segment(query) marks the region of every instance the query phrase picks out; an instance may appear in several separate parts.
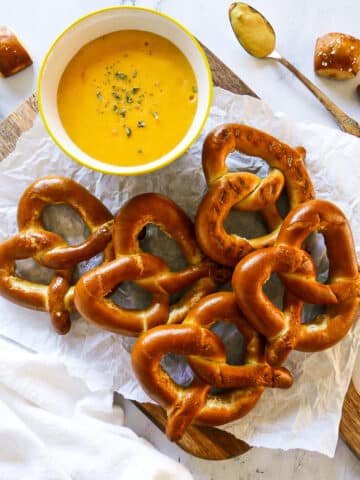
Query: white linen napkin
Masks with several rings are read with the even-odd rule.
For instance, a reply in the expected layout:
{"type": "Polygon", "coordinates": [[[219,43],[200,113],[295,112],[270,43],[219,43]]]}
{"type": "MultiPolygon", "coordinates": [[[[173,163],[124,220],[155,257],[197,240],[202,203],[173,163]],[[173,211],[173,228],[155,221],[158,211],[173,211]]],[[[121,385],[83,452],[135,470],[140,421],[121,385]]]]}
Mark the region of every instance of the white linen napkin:
{"type": "Polygon", "coordinates": [[[145,440],[123,425],[123,412],[120,406],[113,405],[113,396],[110,390],[91,392],[81,379],[70,376],[64,366],[53,357],[28,352],[0,338],[0,479],[13,480],[25,479],[32,480],[181,480],[191,480],[192,476],[183,466],[157,451],[145,440]]]}

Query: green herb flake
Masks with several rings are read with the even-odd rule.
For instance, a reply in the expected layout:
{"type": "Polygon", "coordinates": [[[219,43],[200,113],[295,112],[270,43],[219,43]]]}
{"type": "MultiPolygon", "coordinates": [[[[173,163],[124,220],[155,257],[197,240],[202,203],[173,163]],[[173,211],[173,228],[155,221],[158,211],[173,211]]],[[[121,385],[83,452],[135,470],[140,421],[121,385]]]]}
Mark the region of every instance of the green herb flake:
{"type": "Polygon", "coordinates": [[[144,121],[138,121],[137,126],[139,128],[144,128],[146,125],[144,121]]]}
{"type": "Polygon", "coordinates": [[[126,136],[129,137],[132,135],[132,131],[130,127],[126,127],[126,136]]]}
{"type": "Polygon", "coordinates": [[[140,89],[140,87],[132,87],[131,92],[134,94],[138,93],[140,89]]]}
{"type": "Polygon", "coordinates": [[[113,106],[113,111],[118,114],[120,113],[119,110],[118,106],[115,104],[113,106]]]}
{"type": "Polygon", "coordinates": [[[116,91],[112,92],[112,96],[117,100],[121,100],[121,96],[116,92],[114,92],[116,91]]]}
{"type": "Polygon", "coordinates": [[[98,100],[102,101],[103,99],[102,94],[100,90],[98,90],[96,91],[96,95],[98,99],[98,100]]]}
{"type": "Polygon", "coordinates": [[[128,94],[126,94],[126,102],[129,103],[133,103],[133,101],[132,97],[128,94]]]}
{"type": "Polygon", "coordinates": [[[127,75],[123,73],[119,72],[115,72],[115,77],[118,79],[123,80],[127,78],[127,75]]]}
{"type": "Polygon", "coordinates": [[[124,118],[125,118],[126,114],[126,110],[124,108],[120,110],[119,114],[124,118]]]}
{"type": "Polygon", "coordinates": [[[154,111],[152,112],[151,112],[153,117],[154,117],[155,120],[158,120],[159,118],[158,112],[154,111]]]}
{"type": "Polygon", "coordinates": [[[192,87],[192,92],[194,93],[198,93],[198,89],[196,85],[195,85],[193,86],[192,87]]]}

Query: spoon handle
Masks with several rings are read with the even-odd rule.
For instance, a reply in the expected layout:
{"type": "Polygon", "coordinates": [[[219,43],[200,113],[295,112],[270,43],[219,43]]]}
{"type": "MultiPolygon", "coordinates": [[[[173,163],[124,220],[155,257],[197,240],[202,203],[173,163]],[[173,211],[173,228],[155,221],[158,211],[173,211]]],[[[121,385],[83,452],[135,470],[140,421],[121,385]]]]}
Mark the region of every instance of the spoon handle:
{"type": "Polygon", "coordinates": [[[322,92],[319,88],[300,72],[298,69],[282,56],[279,56],[279,58],[274,58],[283,64],[286,68],[296,75],[299,80],[316,96],[325,107],[333,116],[339,125],[342,130],[346,132],[355,136],[360,137],[360,126],[355,120],[350,117],[329,99],[329,97],[322,92]]]}

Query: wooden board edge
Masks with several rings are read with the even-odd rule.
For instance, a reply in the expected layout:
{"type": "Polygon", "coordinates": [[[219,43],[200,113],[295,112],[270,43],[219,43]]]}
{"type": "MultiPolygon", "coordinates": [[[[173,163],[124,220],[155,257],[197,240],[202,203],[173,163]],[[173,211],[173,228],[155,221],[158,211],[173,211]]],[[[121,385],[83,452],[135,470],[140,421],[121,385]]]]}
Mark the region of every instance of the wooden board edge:
{"type": "Polygon", "coordinates": [[[356,456],[360,458],[360,394],[356,389],[352,380],[344,401],[341,421],[340,424],[340,436],[353,452],[356,456]]]}
{"type": "MultiPolygon", "coordinates": [[[[251,448],[248,444],[232,435],[232,434],[214,427],[191,425],[180,440],[176,442],[178,446],[188,453],[199,458],[210,460],[226,460],[241,455],[251,448]]],[[[144,414],[164,433],[166,428],[167,416],[163,408],[150,403],[140,403],[133,400],[133,404],[144,414]]]]}
{"type": "Polygon", "coordinates": [[[28,99],[6,118],[0,123],[0,161],[2,160],[15,149],[18,140],[22,133],[23,133],[32,127],[33,123],[38,112],[38,106],[36,94],[34,92],[28,99]]]}

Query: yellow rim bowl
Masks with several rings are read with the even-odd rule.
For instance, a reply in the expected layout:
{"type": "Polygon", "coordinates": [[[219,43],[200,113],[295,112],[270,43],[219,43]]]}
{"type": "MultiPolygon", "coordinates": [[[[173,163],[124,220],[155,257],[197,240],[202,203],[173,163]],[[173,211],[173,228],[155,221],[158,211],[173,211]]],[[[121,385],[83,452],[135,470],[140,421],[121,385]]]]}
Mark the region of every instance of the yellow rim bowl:
{"type": "Polygon", "coordinates": [[[50,135],[58,146],[70,157],[81,164],[91,169],[110,174],[123,175],[134,175],[147,173],[165,166],[173,161],[185,152],[200,134],[208,116],[212,99],[212,80],[210,68],[204,51],[191,33],[177,21],[170,17],[157,11],[141,7],[121,6],[98,10],[80,18],[61,33],[51,46],[44,59],[40,70],[37,90],[40,114],[46,128],[50,135]],[[183,53],[190,63],[196,76],[198,91],[198,105],[192,124],[182,140],[170,151],[161,157],[144,165],[128,166],[111,165],[93,158],[81,150],[70,138],[64,128],[60,119],[57,104],[57,90],[63,72],[69,62],[82,47],[94,39],[112,32],[127,29],[148,31],[165,37],[177,46],[183,53]]]}

